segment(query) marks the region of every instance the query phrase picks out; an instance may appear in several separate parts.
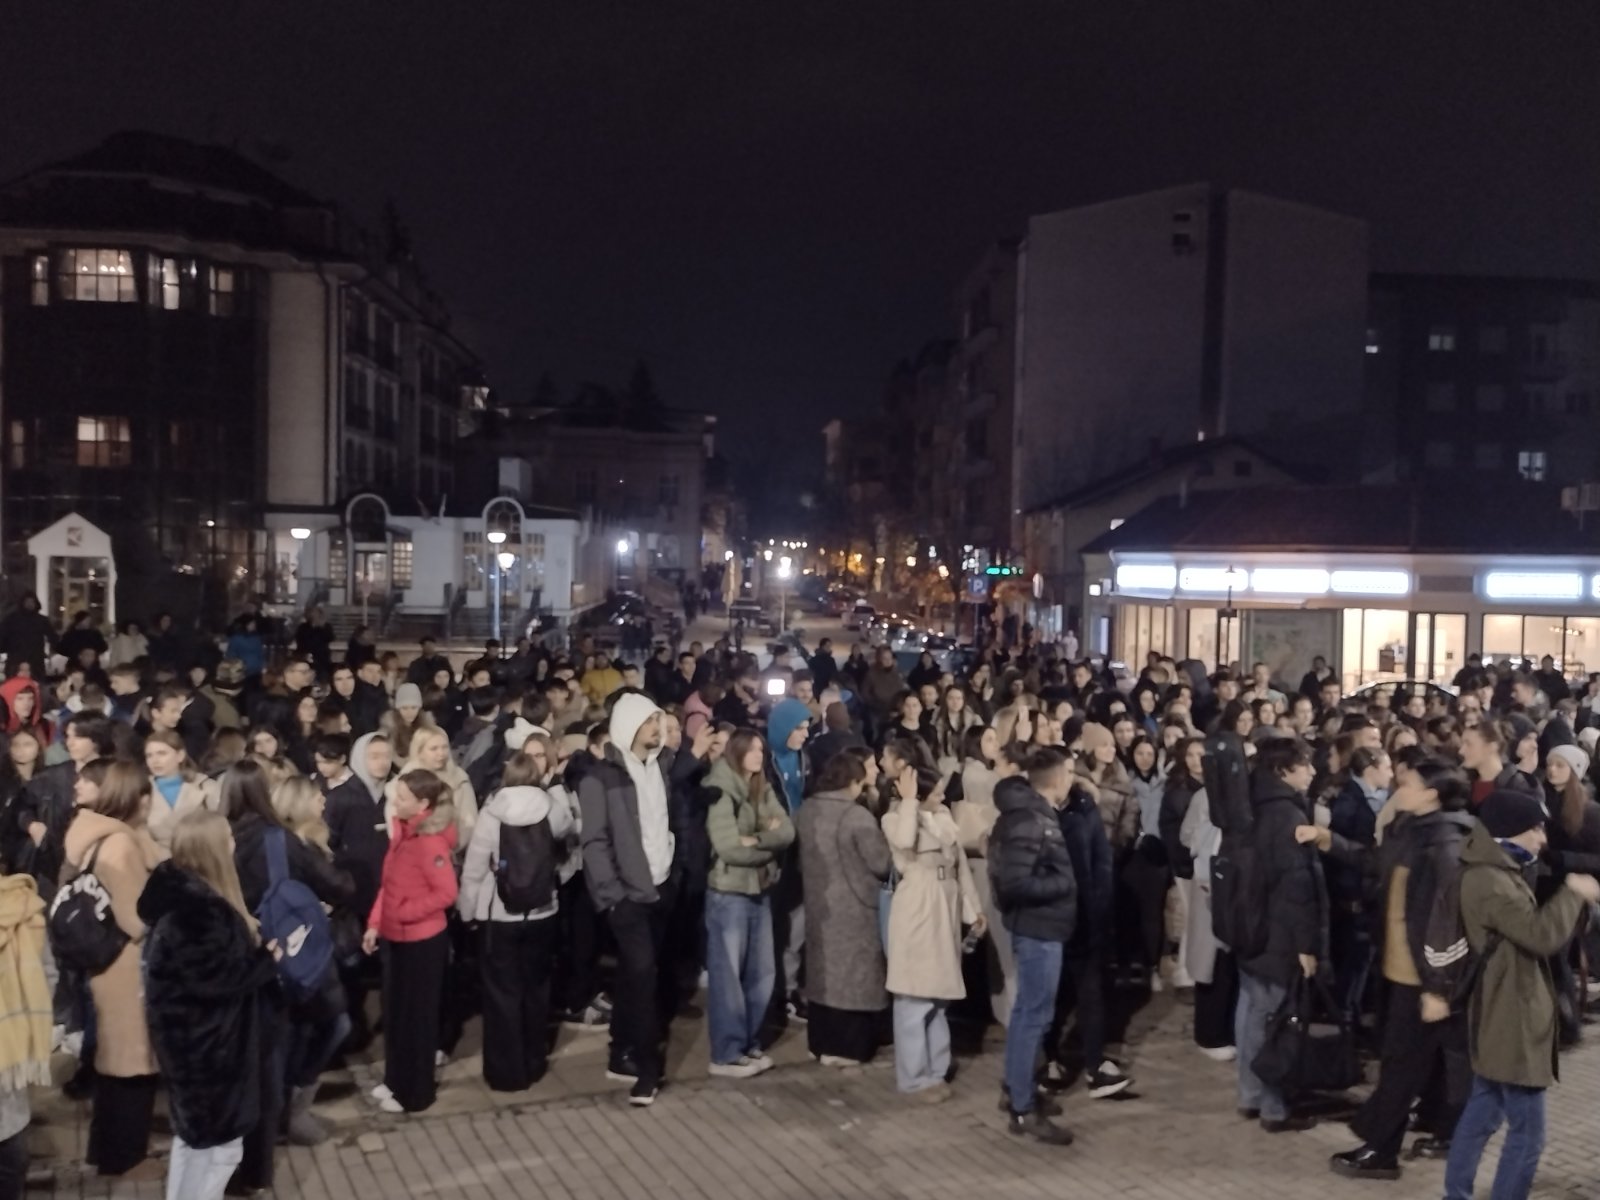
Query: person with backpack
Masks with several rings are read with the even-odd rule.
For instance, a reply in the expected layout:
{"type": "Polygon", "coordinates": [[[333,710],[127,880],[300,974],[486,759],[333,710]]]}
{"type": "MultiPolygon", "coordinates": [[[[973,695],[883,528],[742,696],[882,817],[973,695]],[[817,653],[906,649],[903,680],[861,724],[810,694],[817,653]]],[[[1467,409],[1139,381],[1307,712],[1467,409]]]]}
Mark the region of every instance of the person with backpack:
{"type": "Polygon", "coordinates": [[[394,820],[378,893],[368,919],[362,948],[370,956],[383,944],[383,1006],[386,1046],[385,1078],[372,1094],[383,1112],[424,1112],[436,1099],[435,1062],[439,1042],[441,1011],[450,950],[447,915],[458,899],[458,883],[453,864],[457,834],[448,785],[428,771],[416,770],[400,776],[393,800],[394,820]]]}
{"type": "Polygon", "coordinates": [[[144,960],[145,996],[153,1043],[166,1089],[174,1139],[168,1171],[167,1195],[184,1200],[219,1200],[244,1154],[244,1138],[261,1122],[261,1011],[266,991],[276,986],[275,950],[264,946],[255,921],[241,896],[228,821],[218,813],[199,808],[181,818],[172,831],[172,859],[155,867],[138,902],[138,913],[147,926],[144,960]]]}
{"type": "Polygon", "coordinates": [[[326,1130],[310,1112],[317,1085],[291,1086],[291,1077],[302,1078],[307,1046],[316,1043],[338,1016],[340,998],[330,930],[322,906],[348,903],[354,892],[353,881],[287,831],[273,807],[267,772],[258,761],[247,758],[229,769],[219,782],[220,808],[233,833],[235,864],[246,908],[260,919],[267,940],[279,940],[286,952],[279,966],[284,977],[283,1004],[263,1011],[262,1052],[268,1066],[261,1079],[262,1124],[247,1137],[242,1175],[262,1187],[271,1186],[273,1146],[282,1121],[296,1144],[315,1145],[326,1137],[326,1130]]]}
{"type": "Polygon", "coordinates": [[[1349,1123],[1363,1144],[1330,1157],[1330,1170],[1350,1178],[1395,1179],[1400,1176],[1399,1155],[1415,1101],[1424,1095],[1431,1079],[1442,1072],[1444,1105],[1432,1121],[1432,1132],[1412,1145],[1411,1158],[1444,1158],[1471,1083],[1462,985],[1475,960],[1465,941],[1460,912],[1460,856],[1475,823],[1467,811],[1471,790],[1470,779],[1457,765],[1427,758],[1404,776],[1392,797],[1397,816],[1378,851],[1375,901],[1377,964],[1386,983],[1387,1006],[1378,1084],[1349,1123]]]}
{"type": "Polygon", "coordinates": [[[463,863],[457,908],[463,920],[478,924],[483,1000],[483,1076],[490,1090],[508,1092],[525,1091],[543,1078],[547,1068],[551,976],[558,923],[557,850],[575,822],[563,792],[560,802],[542,786],[544,773],[541,762],[519,752],[504,765],[501,787],[481,809],[463,863]]]}
{"type": "MultiPolygon", "coordinates": [[[[1312,978],[1327,956],[1327,899],[1317,851],[1297,840],[1296,829],[1313,823],[1308,791],[1314,775],[1310,750],[1297,739],[1271,739],[1258,749],[1250,790],[1250,826],[1244,829],[1224,828],[1220,859],[1230,858],[1235,868],[1234,893],[1242,902],[1228,906],[1231,926],[1225,940],[1233,950],[1240,970],[1240,995],[1235,1015],[1239,1114],[1271,1134],[1309,1129],[1311,1121],[1291,1115],[1285,1095],[1256,1076],[1252,1063],[1266,1040],[1268,1019],[1279,1009],[1296,977],[1312,978]]],[[[1211,797],[1212,820],[1217,818],[1218,800],[1211,797]]]]}
{"type": "Polygon", "coordinates": [[[1586,906],[1600,902],[1600,883],[1591,875],[1567,874],[1563,886],[1541,908],[1528,881],[1547,842],[1545,812],[1536,798],[1520,791],[1496,790],[1477,806],[1478,823],[1461,854],[1460,911],[1466,939],[1481,961],[1467,1011],[1468,1044],[1473,1075],[1471,1093],[1458,1120],[1448,1156],[1445,1177],[1445,1200],[1472,1200],[1477,1169],[1486,1144],[1503,1123],[1508,1126],[1491,1195],[1509,1200],[1529,1196],[1545,1140],[1545,1092],[1557,1080],[1558,998],[1547,959],[1568,943],[1586,906]]]}
{"type": "Polygon", "coordinates": [[[1034,1084],[1037,1059],[1054,1011],[1065,942],[1071,937],[1076,920],[1076,880],[1057,814],[1071,794],[1071,773],[1066,755],[1047,747],[1030,758],[1026,780],[1017,775],[1001,779],[995,787],[994,802],[999,814],[988,841],[988,858],[995,901],[1009,935],[1016,976],[1016,993],[1006,1031],[1002,1104],[1007,1113],[1009,1132],[1052,1145],[1069,1145],[1074,1136],[1053,1122],[1034,1084]]]}
{"type": "MultiPolygon", "coordinates": [[[[89,978],[96,1025],[94,1067],[97,1074],[85,1160],[103,1175],[143,1180],[160,1179],[160,1165],[146,1162],[158,1071],[147,1023],[140,961],[146,929],[138,913],[138,902],[152,870],[167,857],[145,829],[151,791],[143,767],[124,762],[112,762],[88,805],[80,808],[65,836],[64,851],[68,877],[92,877],[109,901],[98,913],[98,935],[122,943],[111,962],[89,978]]],[[[61,938],[61,924],[51,919],[52,942],[62,968],[73,969],[74,958],[61,938]]]]}
{"type": "Polygon", "coordinates": [[[763,1054],[759,1036],[776,980],[771,895],[780,877],[780,859],[795,839],[791,817],[765,775],[766,746],[758,733],[744,729],[733,736],[727,751],[710,768],[705,783],[717,796],[705,818],[712,854],[705,905],[709,1018],[711,1049],[710,1075],[745,1079],[772,1068],[772,1060],[763,1054]]]}

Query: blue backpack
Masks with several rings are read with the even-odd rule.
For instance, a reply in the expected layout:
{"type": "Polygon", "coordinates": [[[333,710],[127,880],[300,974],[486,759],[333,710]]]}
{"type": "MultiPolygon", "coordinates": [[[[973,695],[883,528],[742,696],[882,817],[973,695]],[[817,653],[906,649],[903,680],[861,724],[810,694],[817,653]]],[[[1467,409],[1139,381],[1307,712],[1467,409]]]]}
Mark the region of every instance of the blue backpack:
{"type": "Polygon", "coordinates": [[[266,834],[264,843],[270,880],[257,912],[263,944],[275,941],[283,953],[277,964],[279,976],[292,1001],[305,1002],[318,995],[333,964],[333,943],[330,920],[317,897],[305,884],[290,878],[286,846],[288,834],[284,829],[271,829],[266,834]]]}

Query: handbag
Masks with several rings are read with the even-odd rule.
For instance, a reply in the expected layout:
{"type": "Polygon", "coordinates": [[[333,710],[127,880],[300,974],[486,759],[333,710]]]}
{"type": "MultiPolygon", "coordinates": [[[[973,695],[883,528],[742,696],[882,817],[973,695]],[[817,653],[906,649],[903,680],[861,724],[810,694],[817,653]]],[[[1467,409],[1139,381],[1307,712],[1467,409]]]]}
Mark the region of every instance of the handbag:
{"type": "Polygon", "coordinates": [[[1262,1082],[1288,1095],[1311,1091],[1341,1091],[1360,1082],[1362,1077],[1353,1034],[1349,1021],[1320,979],[1298,976],[1287,990],[1284,1000],[1267,1021],[1265,1041],[1251,1063],[1251,1069],[1262,1082]]]}

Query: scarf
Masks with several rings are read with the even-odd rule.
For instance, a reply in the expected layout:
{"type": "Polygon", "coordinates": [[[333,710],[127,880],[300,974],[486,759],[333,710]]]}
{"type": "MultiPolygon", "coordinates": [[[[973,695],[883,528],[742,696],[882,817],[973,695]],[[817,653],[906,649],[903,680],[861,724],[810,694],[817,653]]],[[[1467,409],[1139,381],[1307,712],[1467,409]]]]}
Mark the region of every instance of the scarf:
{"type": "Polygon", "coordinates": [[[43,969],[45,927],[44,906],[31,875],[0,876],[0,1091],[22,1091],[30,1084],[50,1084],[52,1000],[43,969]]]}

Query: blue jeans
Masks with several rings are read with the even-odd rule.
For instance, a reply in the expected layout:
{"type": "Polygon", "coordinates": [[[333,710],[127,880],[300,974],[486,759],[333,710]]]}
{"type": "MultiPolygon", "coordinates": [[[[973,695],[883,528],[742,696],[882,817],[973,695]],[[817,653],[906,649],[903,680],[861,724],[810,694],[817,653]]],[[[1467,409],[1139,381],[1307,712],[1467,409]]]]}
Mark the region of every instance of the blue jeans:
{"type": "Polygon", "coordinates": [[[732,1064],[745,1055],[759,1053],[759,1036],[775,983],[774,943],[770,905],[766,896],[750,896],[711,890],[706,893],[705,917],[707,936],[708,1011],[712,1063],[732,1064]]]}
{"type": "Polygon", "coordinates": [[[1281,1005],[1287,993],[1284,985],[1262,978],[1244,970],[1239,970],[1240,992],[1235,1014],[1235,1044],[1237,1052],[1238,1106],[1243,1109],[1257,1109],[1264,1120],[1284,1120],[1289,1114],[1286,1101],[1281,1092],[1269,1087],[1254,1074],[1251,1065],[1265,1042],[1267,1020],[1281,1005]]]}
{"type": "Polygon", "coordinates": [[[902,1093],[915,1093],[945,1082],[951,1063],[951,1041],[947,1015],[948,1001],[897,995],[893,998],[894,1053],[898,1088],[902,1093]]]}
{"type": "Polygon", "coordinates": [[[1545,1090],[1499,1083],[1475,1075],[1471,1092],[1452,1136],[1445,1177],[1445,1200],[1472,1200],[1476,1172],[1486,1144],[1503,1122],[1508,1126],[1489,1200],[1524,1200],[1529,1196],[1545,1139],[1545,1090]]]}
{"type": "Polygon", "coordinates": [[[1015,964],[1016,992],[1006,1033],[1004,1060],[1004,1078],[1012,1111],[1020,1115],[1033,1109],[1035,1067],[1044,1036],[1052,1020],[1063,959],[1063,943],[1016,935],[1010,942],[1015,964]]]}

